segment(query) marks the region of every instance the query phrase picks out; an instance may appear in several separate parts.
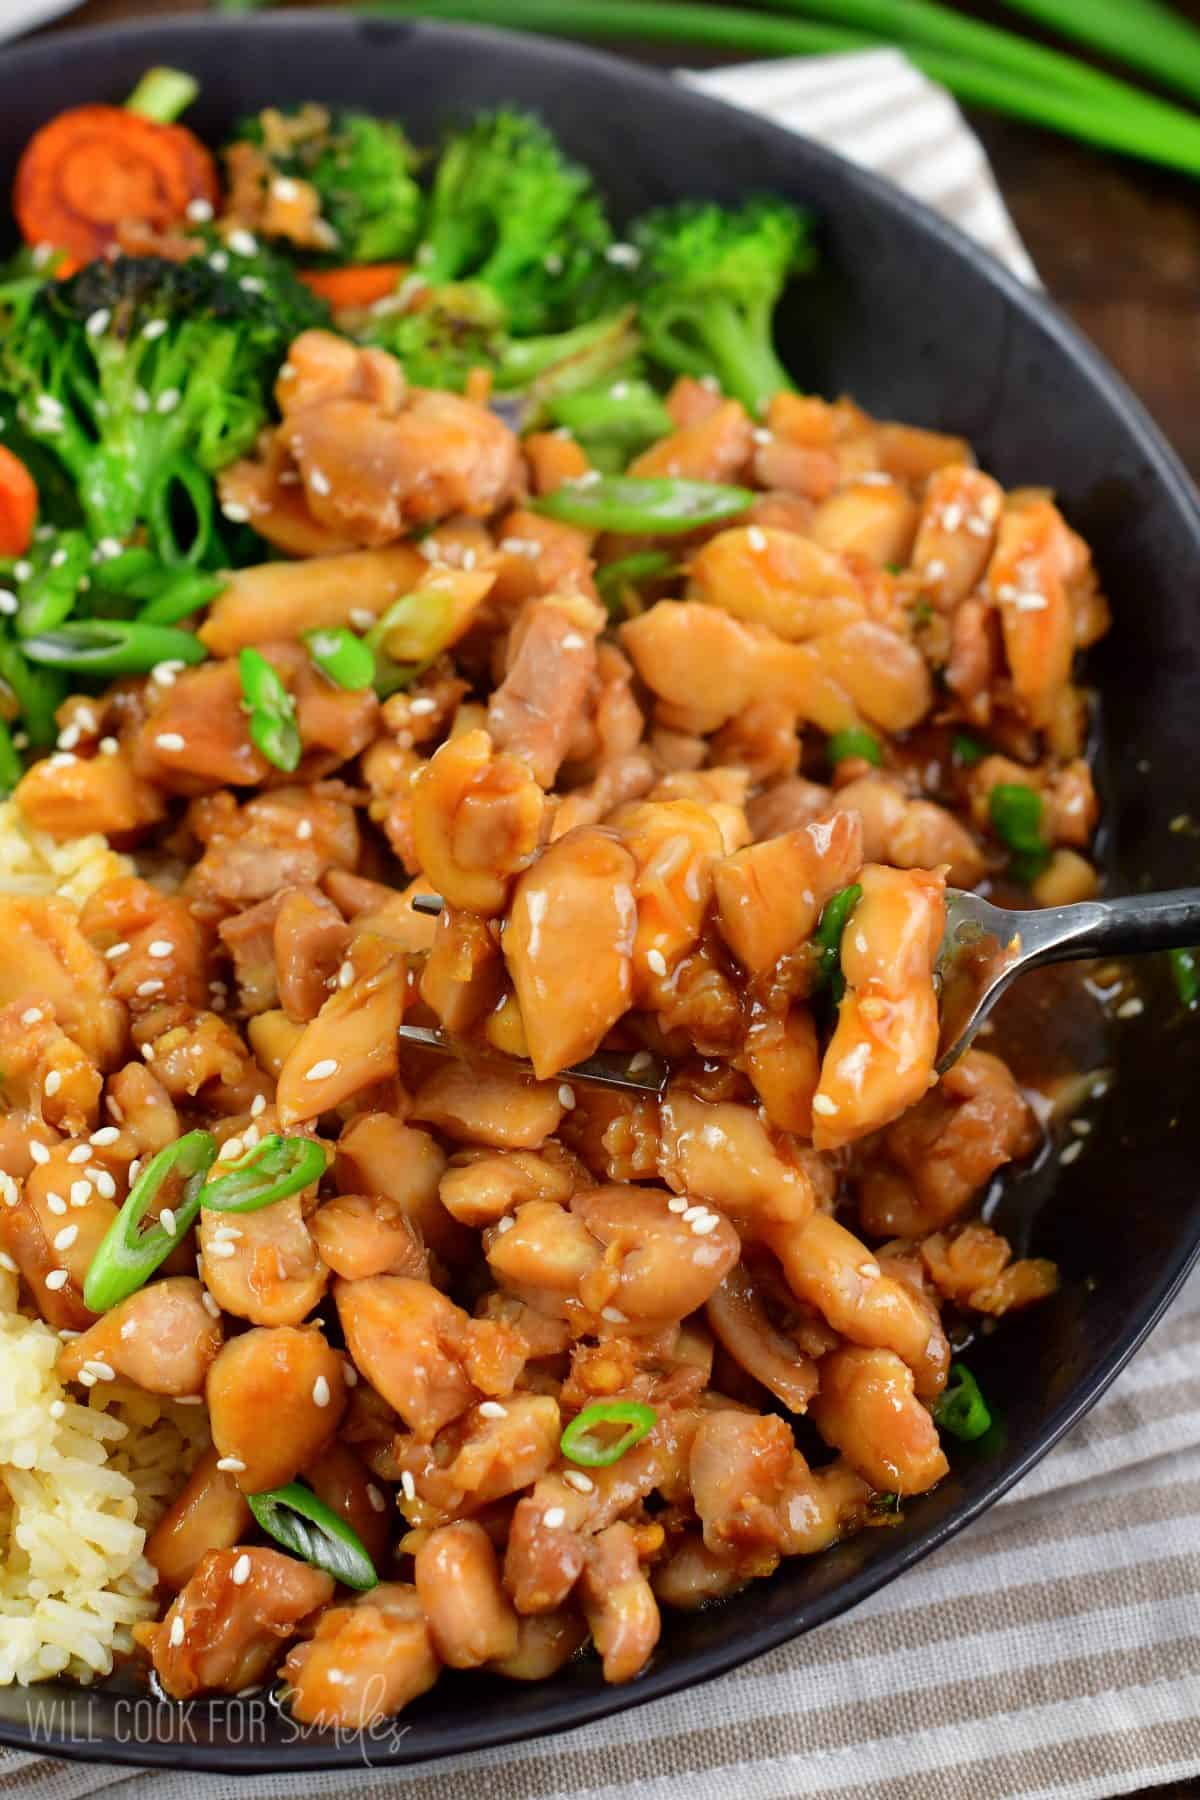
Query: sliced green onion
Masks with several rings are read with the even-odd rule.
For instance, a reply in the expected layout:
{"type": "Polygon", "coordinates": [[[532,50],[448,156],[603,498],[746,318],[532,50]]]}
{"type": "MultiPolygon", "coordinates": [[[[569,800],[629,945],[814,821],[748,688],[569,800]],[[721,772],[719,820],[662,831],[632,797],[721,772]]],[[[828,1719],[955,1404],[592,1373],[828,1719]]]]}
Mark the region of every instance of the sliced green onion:
{"type": "Polygon", "coordinates": [[[991,790],[989,797],[989,817],[996,834],[1011,852],[1008,873],[1014,880],[1030,886],[1044,870],[1050,861],[1050,850],[1042,835],[1043,801],[1038,791],[1016,783],[1001,783],[991,790]]]}
{"type": "Polygon", "coordinates": [[[964,1442],[972,1441],[984,1435],[992,1425],[992,1416],[973,1375],[962,1363],[953,1363],[950,1368],[948,1384],[932,1409],[933,1418],[939,1429],[964,1442]]]}
{"type": "Polygon", "coordinates": [[[172,625],[207,606],[227,585],[226,576],[181,569],[170,571],[167,578],[159,580],[156,591],[139,610],[138,620],[147,624],[172,625]]]}
{"type": "Polygon", "coordinates": [[[301,1191],[320,1179],[326,1168],[327,1156],[321,1145],[306,1137],[286,1137],[271,1133],[236,1162],[221,1165],[221,1173],[208,1182],[201,1195],[201,1204],[205,1210],[235,1213],[255,1212],[301,1191]]]}
{"type": "Polygon", "coordinates": [[[604,389],[590,389],[561,396],[550,404],[549,411],[555,423],[565,427],[580,441],[594,451],[598,447],[615,449],[626,462],[646,446],[670,434],[674,429],[674,423],[660,395],[647,382],[636,379],[618,380],[604,389]]]}
{"type": "Polygon", "coordinates": [[[125,109],[157,123],[170,124],[181,115],[200,93],[199,82],[188,73],[160,65],[147,70],[140,79],[125,103],[125,109]]]}
{"type": "Polygon", "coordinates": [[[953,759],[960,767],[971,767],[981,762],[988,753],[987,747],[980,744],[977,740],[966,734],[957,733],[952,738],[951,747],[953,759]]]}
{"type": "Polygon", "coordinates": [[[752,503],[755,496],[749,490],[729,485],[678,479],[639,479],[627,476],[591,477],[568,483],[531,503],[534,512],[591,530],[636,535],[679,535],[741,515],[752,503]]]}
{"type": "Polygon", "coordinates": [[[199,1212],[204,1179],[216,1156],[218,1147],[212,1133],[196,1129],[157,1153],[140,1172],[119,1213],[97,1249],[88,1270],[83,1289],[84,1304],[96,1314],[109,1310],[140,1288],[185,1237],[199,1212]],[[171,1207],[172,1225],[170,1231],[159,1221],[143,1233],[138,1230],[147,1211],[172,1177],[182,1182],[182,1191],[171,1207]]]}
{"type": "Polygon", "coordinates": [[[333,684],[344,689],[355,691],[370,688],[375,678],[375,658],[369,645],[344,627],[315,629],[303,635],[310,657],[317,669],[333,684]]]}
{"type": "Polygon", "coordinates": [[[819,951],[816,984],[819,988],[830,982],[833,986],[835,1001],[840,1002],[845,987],[840,968],[840,950],[842,938],[852,912],[862,896],[862,886],[856,882],[836,892],[826,903],[821,912],[812,941],[819,951]]]}
{"type": "Polygon", "coordinates": [[[626,590],[646,582],[663,580],[679,572],[679,565],[669,553],[663,550],[648,550],[634,553],[605,565],[596,572],[595,583],[602,600],[610,610],[618,603],[626,590]]]}
{"type": "Polygon", "coordinates": [[[1195,1008],[1200,1000],[1200,949],[1176,948],[1168,952],[1173,979],[1181,1002],[1189,1010],[1195,1008]]]}
{"type": "Polygon", "coordinates": [[[68,619],[76,605],[84,578],[89,575],[91,563],[91,547],[87,537],[82,531],[64,531],[39,554],[33,571],[20,586],[16,629],[19,637],[26,638],[54,629],[68,619]]]}
{"type": "Polygon", "coordinates": [[[882,746],[874,734],[866,728],[852,727],[833,733],[827,741],[826,750],[829,763],[834,766],[842,760],[853,758],[865,760],[876,767],[882,766],[883,758],[882,746]]]}
{"type": "Polygon", "coordinates": [[[293,772],[301,761],[302,747],[292,698],[274,667],[260,652],[252,648],[243,648],[239,653],[238,663],[245,708],[249,715],[249,730],[252,741],[269,763],[286,772],[293,772]]]}
{"type": "Polygon", "coordinates": [[[650,1433],[657,1421],[657,1412],[653,1407],[637,1402],[614,1401],[593,1403],[581,1411],[562,1433],[560,1443],[561,1453],[572,1462],[587,1467],[607,1467],[614,1463],[650,1433]],[[595,1435],[603,1425],[624,1425],[628,1428],[615,1439],[608,1439],[595,1435]]]}
{"type": "Polygon", "coordinates": [[[23,726],[35,748],[46,748],[54,743],[57,735],[56,710],[66,696],[67,684],[64,674],[42,667],[36,667],[28,661],[14,642],[0,628],[0,685],[9,690],[16,701],[23,726]]]}
{"type": "Polygon", "coordinates": [[[50,667],[98,675],[145,674],[161,663],[173,660],[193,665],[206,659],[206,647],[191,633],[137,621],[112,621],[94,620],[67,623],[24,640],[22,647],[30,661],[50,667]]]}
{"type": "Polygon", "coordinates": [[[378,1585],[379,1578],[368,1552],[355,1532],[308,1488],[297,1481],[246,1498],[258,1525],[283,1548],[350,1587],[362,1592],[378,1585]]]}

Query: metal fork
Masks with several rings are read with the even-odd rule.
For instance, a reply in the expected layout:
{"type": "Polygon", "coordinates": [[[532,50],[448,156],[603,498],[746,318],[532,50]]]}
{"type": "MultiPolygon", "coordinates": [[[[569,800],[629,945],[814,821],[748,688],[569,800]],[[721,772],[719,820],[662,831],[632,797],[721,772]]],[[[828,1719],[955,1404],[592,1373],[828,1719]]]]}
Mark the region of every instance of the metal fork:
{"type": "MultiPolygon", "coordinates": [[[[1003,992],[1024,972],[1053,962],[1154,952],[1200,944],[1200,887],[1036,910],[1007,910],[974,893],[952,888],[946,890],[946,925],[935,969],[941,1012],[937,1072],[942,1075],[965,1051],[1003,992]]],[[[561,1072],[561,1080],[658,1095],[664,1091],[672,1074],[668,1064],[644,1051],[602,1052],[561,1072]]],[[[463,1045],[439,1029],[402,1024],[398,1031],[404,1041],[445,1054],[462,1055],[463,1045]]],[[[435,916],[443,906],[440,896],[421,894],[413,898],[413,910],[435,916]]]]}

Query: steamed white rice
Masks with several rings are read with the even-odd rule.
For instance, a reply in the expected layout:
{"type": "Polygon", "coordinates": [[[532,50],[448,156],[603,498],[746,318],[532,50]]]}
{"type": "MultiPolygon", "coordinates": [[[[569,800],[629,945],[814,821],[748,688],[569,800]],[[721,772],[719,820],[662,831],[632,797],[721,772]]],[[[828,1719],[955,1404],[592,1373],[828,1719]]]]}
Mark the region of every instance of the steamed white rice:
{"type": "Polygon", "coordinates": [[[31,895],[58,893],[79,905],[104,882],[132,873],[134,866],[128,858],[111,850],[105,837],[98,832],[63,843],[44,832],[35,830],[27,824],[13,801],[0,801],[0,893],[31,895]]]}
{"type": "MultiPolygon", "coordinates": [[[[133,1650],[132,1625],[155,1616],[155,1571],[143,1554],[146,1538],[209,1440],[205,1410],[163,1401],[121,1384],[97,1384],[82,1402],[62,1386],[54,1370],[61,1342],[54,1329],[18,1311],[18,1278],[0,1267],[0,1685],[35,1682],[62,1675],[88,1682],[111,1672],[115,1656],[133,1650]]],[[[131,872],[132,864],[97,834],[63,844],[27,826],[12,803],[0,803],[0,892],[33,895],[57,892],[79,904],[103,882],[131,872]]]]}

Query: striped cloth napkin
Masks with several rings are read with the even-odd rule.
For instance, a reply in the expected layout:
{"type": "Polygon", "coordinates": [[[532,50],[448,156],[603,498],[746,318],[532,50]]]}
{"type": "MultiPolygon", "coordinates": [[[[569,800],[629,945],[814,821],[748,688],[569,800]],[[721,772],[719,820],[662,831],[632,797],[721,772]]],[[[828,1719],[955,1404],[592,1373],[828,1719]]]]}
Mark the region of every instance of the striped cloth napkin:
{"type": "MultiPolygon", "coordinates": [[[[125,1772],[0,1752],[0,1797],[68,1800],[92,1794],[162,1800],[441,1800],[675,1800],[685,1787],[690,1800],[1010,1800],[1098,1800],[1200,1773],[1200,1318],[1199,1272],[1163,1324],[1099,1405],[1021,1485],[978,1523],[854,1612],[710,1684],[565,1735],[405,1771],[269,1777],[253,1781],[125,1772]]],[[[892,51],[755,65],[683,77],[704,89],[814,136],[891,177],[975,235],[1029,282],[1037,278],[1000,199],[980,146],[950,99],[892,51]]]]}

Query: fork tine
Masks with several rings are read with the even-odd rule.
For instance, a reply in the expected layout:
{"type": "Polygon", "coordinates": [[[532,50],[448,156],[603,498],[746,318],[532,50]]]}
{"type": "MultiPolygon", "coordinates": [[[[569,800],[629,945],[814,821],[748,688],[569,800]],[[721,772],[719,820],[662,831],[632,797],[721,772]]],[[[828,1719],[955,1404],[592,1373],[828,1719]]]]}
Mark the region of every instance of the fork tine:
{"type": "MultiPolygon", "coordinates": [[[[632,1052],[599,1052],[582,1062],[560,1071],[556,1079],[566,1084],[592,1085],[658,1097],[665,1091],[671,1072],[667,1064],[644,1050],[632,1052]]],[[[470,1054],[472,1047],[454,1039],[438,1028],[401,1024],[397,1035],[406,1043],[441,1054],[463,1058],[470,1054]]],[[[532,1075],[532,1067],[527,1059],[507,1057],[493,1051],[487,1059],[512,1065],[532,1075]]]]}

